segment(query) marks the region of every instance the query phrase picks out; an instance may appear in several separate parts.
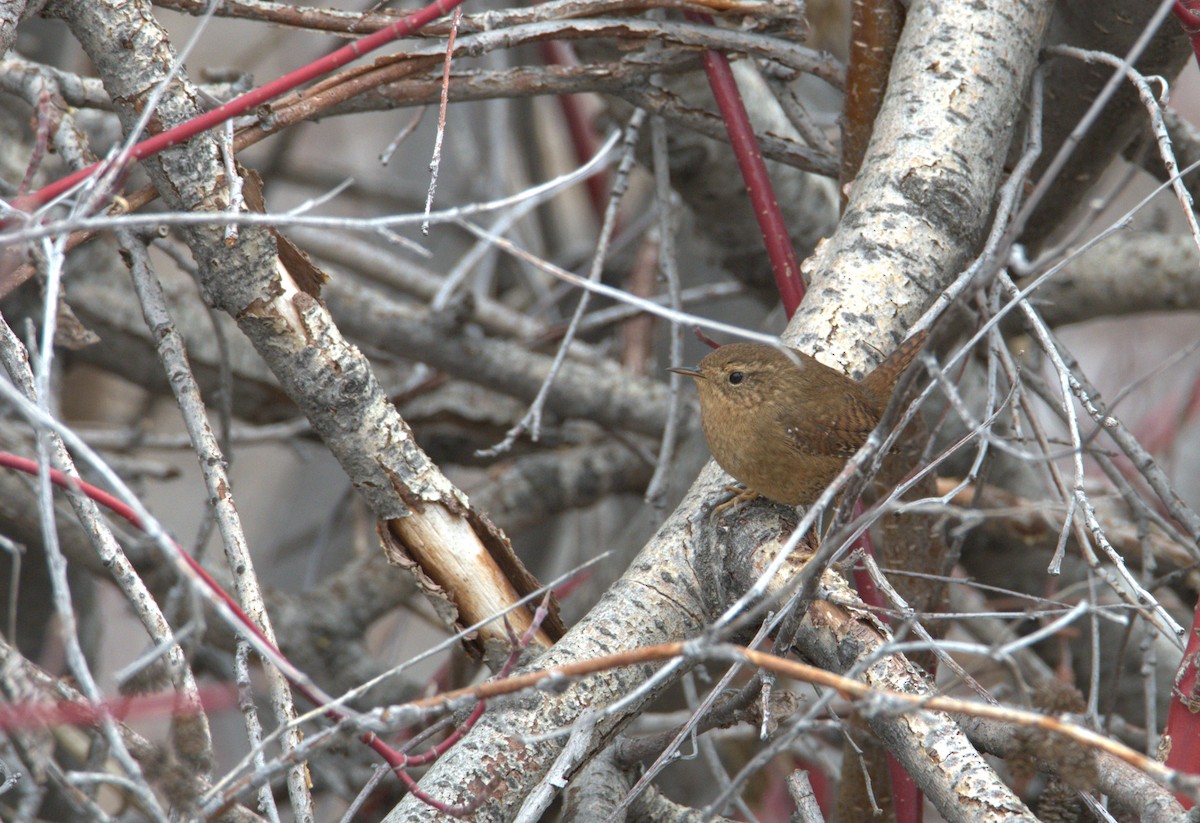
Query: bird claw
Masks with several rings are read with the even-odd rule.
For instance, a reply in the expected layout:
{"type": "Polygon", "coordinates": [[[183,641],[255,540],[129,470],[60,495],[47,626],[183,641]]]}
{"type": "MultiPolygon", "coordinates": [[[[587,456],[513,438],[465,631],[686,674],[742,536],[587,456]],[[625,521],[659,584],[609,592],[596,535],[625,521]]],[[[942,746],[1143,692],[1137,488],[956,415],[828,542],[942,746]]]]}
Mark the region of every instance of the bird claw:
{"type": "Polygon", "coordinates": [[[742,503],[754,500],[762,496],[751,488],[734,485],[728,485],[724,488],[733,495],[730,499],[726,500],[714,507],[710,515],[710,519],[715,520],[724,512],[736,507],[742,503]]]}

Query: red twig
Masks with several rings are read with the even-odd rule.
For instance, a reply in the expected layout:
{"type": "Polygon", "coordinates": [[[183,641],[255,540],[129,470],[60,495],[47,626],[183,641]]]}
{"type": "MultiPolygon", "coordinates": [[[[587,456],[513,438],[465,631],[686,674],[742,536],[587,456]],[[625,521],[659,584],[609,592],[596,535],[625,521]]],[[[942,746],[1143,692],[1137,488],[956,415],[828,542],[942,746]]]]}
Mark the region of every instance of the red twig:
{"type": "MultiPolygon", "coordinates": [[[[203,566],[177,544],[173,544],[175,549],[188,567],[198,576],[212,593],[227,606],[265,648],[285,659],[275,646],[269,641],[258,627],[241,609],[239,605],[210,575],[203,566]]],[[[139,530],[144,531],[145,525],[133,510],[114,496],[82,480],[68,477],[56,469],[49,469],[51,482],[59,487],[82,493],[117,514],[139,530]]],[[[15,469],[36,476],[41,473],[37,461],[0,451],[0,466],[15,469]]],[[[315,706],[321,706],[325,701],[306,684],[292,681],[295,688],[315,706]]]]}
{"type": "MultiPolygon", "coordinates": [[[[909,773],[892,753],[887,752],[887,765],[891,786],[894,817],[897,823],[919,823],[923,818],[923,802],[922,793],[909,773]]],[[[860,597],[866,605],[875,608],[877,617],[886,624],[890,622],[887,617],[885,604],[879,591],[867,570],[860,565],[856,565],[853,571],[854,582],[860,597]]],[[[865,530],[852,547],[861,550],[872,558],[877,558],[869,532],[865,530]]],[[[855,519],[862,514],[863,508],[861,501],[856,501],[853,512],[855,519]]]]}
{"type": "Polygon", "coordinates": [[[447,41],[440,100],[439,113],[433,154],[430,166],[431,176],[425,206],[425,218],[420,229],[424,235],[429,235],[429,218],[436,190],[442,155],[442,147],[445,133],[446,117],[448,106],[449,86],[454,46],[461,18],[461,7],[455,9],[450,31],[447,41]]]}
{"type": "MultiPolygon", "coordinates": [[[[462,816],[475,808],[488,797],[489,791],[482,792],[467,807],[451,807],[425,794],[404,770],[406,766],[423,759],[411,757],[396,751],[370,731],[359,736],[362,742],[369,746],[389,764],[397,776],[414,795],[436,809],[452,816],[462,816]]],[[[225,604],[236,617],[259,642],[282,660],[287,660],[274,644],[269,641],[229,594],[223,590],[205,569],[178,544],[174,544],[175,551],[213,594],[225,604]]],[[[54,485],[84,494],[124,519],[140,531],[144,531],[144,525],[136,512],[114,496],[85,481],[68,477],[56,469],[50,469],[50,480],[54,485]]],[[[41,473],[36,461],[0,451],[0,466],[22,471],[35,476],[41,473]]],[[[294,689],[318,709],[326,704],[324,699],[309,685],[292,677],[285,672],[294,689]]],[[[334,722],[345,720],[347,716],[335,708],[326,708],[323,713],[334,722]]],[[[541,621],[535,616],[534,631],[541,621]]],[[[482,704],[475,711],[482,714],[482,704]]]]}
{"type": "MultiPolygon", "coordinates": [[[[703,56],[703,64],[715,98],[726,125],[734,153],[747,187],[749,197],[759,224],[782,303],[788,318],[792,316],[804,297],[805,287],[786,223],[773,190],[759,146],[727,58],[719,52],[706,50],[703,56]]],[[[713,21],[709,15],[686,11],[687,19],[708,23],[713,21]]]]}
{"type": "Polygon", "coordinates": [[[1194,52],[1197,56],[1198,61],[1200,61],[1200,0],[1175,0],[1172,12],[1191,42],[1194,52]]]}
{"type": "Polygon", "coordinates": [[[696,325],[693,328],[693,333],[700,342],[714,349],[719,348],[721,344],[704,333],[700,326],[696,325]]]}
{"type": "MultiPolygon", "coordinates": [[[[864,566],[856,564],[853,570],[853,580],[860,597],[866,605],[876,610],[876,616],[886,625],[890,624],[882,597],[870,574],[864,566]]],[[[852,545],[851,550],[861,550],[866,555],[873,559],[877,557],[869,532],[865,531],[852,545]]],[[[856,501],[853,508],[853,518],[859,518],[863,512],[863,505],[861,501],[856,501]]]]}
{"type": "MultiPolygon", "coordinates": [[[[23,702],[0,706],[0,728],[6,732],[38,725],[84,725],[95,724],[105,717],[121,720],[152,717],[176,711],[180,705],[180,696],[172,691],[151,694],[126,696],[98,702],[88,700],[23,702]]],[[[198,702],[206,711],[220,711],[236,704],[237,692],[228,686],[202,686],[197,692],[198,702]]]]}
{"type": "MultiPolygon", "coordinates": [[[[1176,675],[1176,681],[1172,688],[1164,737],[1170,741],[1166,763],[1167,767],[1194,774],[1200,774],[1200,692],[1200,682],[1197,678],[1197,656],[1200,652],[1200,601],[1193,612],[1193,622],[1188,634],[1188,644],[1176,675]]],[[[1191,808],[1195,801],[1186,794],[1175,792],[1176,799],[1186,808],[1191,808]]]]}
{"type": "MultiPolygon", "coordinates": [[[[595,155],[599,148],[600,142],[585,111],[583,95],[575,94],[558,95],[558,104],[563,112],[577,162],[582,163],[595,155]]],[[[608,202],[609,175],[605,172],[590,176],[585,182],[592,208],[597,220],[601,220],[608,202]]],[[[541,42],[540,47],[544,60],[548,65],[579,66],[579,61],[570,45],[561,41],[549,40],[541,42]]]]}
{"type": "Polygon", "coordinates": [[[567,599],[577,590],[583,585],[591,580],[593,573],[591,569],[581,571],[572,577],[564,581],[553,589],[554,596],[560,601],[567,599]]]}
{"type": "Polygon", "coordinates": [[[1175,446],[1183,429],[1200,414],[1200,374],[1193,378],[1187,389],[1187,396],[1180,402],[1178,396],[1169,396],[1144,415],[1139,422],[1136,434],[1137,439],[1150,453],[1158,455],[1166,452],[1175,446]]]}
{"type": "MultiPolygon", "coordinates": [[[[464,0],[437,0],[429,5],[387,27],[351,43],[305,66],[238,97],[216,108],[133,146],[128,155],[132,159],[140,160],[181,142],[255,108],[315,78],[335,70],[396,39],[410,34],[461,5],[464,0]]],[[[14,204],[17,209],[31,210],[48,202],[95,174],[102,164],[98,163],[73,173],[23,198],[18,198],[14,204]]]]}
{"type": "Polygon", "coordinates": [[[897,823],[919,823],[923,820],[924,802],[922,793],[906,769],[892,753],[887,752],[887,764],[891,785],[894,816],[897,823]]]}
{"type": "Polygon", "coordinates": [[[851,32],[843,110],[841,119],[842,141],[842,155],[839,176],[839,188],[843,210],[848,199],[849,190],[860,170],[887,87],[889,73],[905,17],[905,8],[896,0],[854,0],[851,4],[851,32]]]}

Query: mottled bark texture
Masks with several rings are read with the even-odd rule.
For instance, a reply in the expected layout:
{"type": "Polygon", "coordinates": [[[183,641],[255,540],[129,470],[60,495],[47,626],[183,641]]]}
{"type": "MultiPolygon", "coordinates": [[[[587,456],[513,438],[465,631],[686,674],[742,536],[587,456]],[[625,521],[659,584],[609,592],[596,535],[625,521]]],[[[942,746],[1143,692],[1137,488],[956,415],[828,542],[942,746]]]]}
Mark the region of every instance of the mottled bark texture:
{"type": "MultiPolygon", "coordinates": [[[[219,224],[182,229],[196,262],[201,290],[210,304],[230,314],[337,459],[378,517],[394,560],[406,558],[424,571],[432,595],[439,596],[469,624],[502,611],[518,598],[517,586],[493,557],[508,547],[505,539],[473,515],[465,498],[426,456],[384,393],[362,353],[346,341],[319,298],[302,290],[279,260],[270,231],[243,226],[232,244],[219,224]]],[[[46,12],[64,18],[96,66],[127,130],[133,127],[157,85],[164,82],[176,55],[146,2],[64,0],[48,5],[46,12]]],[[[211,135],[201,135],[152,157],[143,164],[170,209],[191,212],[218,212],[230,206],[219,149],[211,135]]],[[[196,89],[185,77],[174,77],[148,126],[158,132],[198,115],[202,109],[196,89]]],[[[494,663],[504,659],[509,640],[504,628],[493,624],[481,632],[480,646],[494,663]]],[[[521,608],[510,619],[519,633],[529,625],[531,615],[521,608]]],[[[539,644],[549,644],[549,637],[541,634],[539,644]]]]}
{"type": "Polygon", "coordinates": [[[950,283],[976,250],[990,219],[993,201],[1054,4],[1043,0],[997,4],[915,2],[910,9],[870,149],[863,163],[838,229],[804,265],[812,283],[808,296],[792,320],[784,338],[836,367],[859,374],[902,340],[931,299],[950,283]]]}
{"type": "MultiPolygon", "coordinates": [[[[876,150],[867,156],[844,222],[810,264],[814,287],[790,327],[792,341],[811,351],[821,346],[835,365],[865,369],[879,348],[890,350],[937,292],[958,272],[982,235],[1050,12],[1050,3],[1044,0],[987,7],[971,3],[914,3],[899,49],[888,95],[877,127],[876,150]],[[929,65],[945,65],[945,72],[929,72],[929,65]]],[[[683,637],[737,596],[726,576],[707,585],[681,586],[680,570],[701,574],[741,567],[702,517],[700,507],[721,475],[710,463],[687,497],[600,606],[577,624],[537,666],[551,666],[593,651],[596,637],[611,637],[612,608],[653,569],[670,574],[671,587],[656,586],[656,593],[667,598],[674,624],[666,626],[661,616],[623,625],[616,645],[627,648],[683,637]]],[[[478,813],[480,820],[508,820],[520,805],[510,788],[546,770],[562,742],[547,741],[526,747],[514,743],[519,735],[536,734],[551,724],[569,725],[585,707],[607,705],[641,682],[644,672],[585,679],[587,696],[571,688],[569,699],[541,694],[526,699],[529,705],[492,714],[428,773],[422,785],[447,802],[463,803],[492,777],[504,782],[478,813]]],[[[876,729],[949,820],[1020,819],[1028,810],[998,781],[946,716],[918,713],[900,720],[871,718],[876,729]],[[953,741],[953,759],[930,758],[919,736],[927,732],[940,741],[953,741]]],[[[853,662],[822,651],[838,644],[837,627],[815,611],[800,650],[843,668],[853,662]]],[[[900,688],[929,689],[929,683],[905,661],[893,663],[902,669],[872,681],[900,688]]],[[[441,816],[414,798],[407,799],[387,818],[394,823],[441,816]]],[[[786,536],[787,530],[777,519],[772,527],[755,531],[786,536]]],[[[770,554],[772,540],[754,540],[755,551],[770,554]]]]}

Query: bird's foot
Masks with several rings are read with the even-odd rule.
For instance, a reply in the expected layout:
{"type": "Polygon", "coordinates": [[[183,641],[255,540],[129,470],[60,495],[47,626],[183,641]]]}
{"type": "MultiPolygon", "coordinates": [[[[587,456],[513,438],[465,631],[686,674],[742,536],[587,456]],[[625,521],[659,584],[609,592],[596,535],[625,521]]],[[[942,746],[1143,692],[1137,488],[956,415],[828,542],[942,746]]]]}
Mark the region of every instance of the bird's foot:
{"type": "Polygon", "coordinates": [[[710,517],[712,520],[716,520],[724,511],[730,510],[743,503],[754,500],[762,496],[751,488],[734,485],[729,485],[725,487],[733,496],[714,507],[710,517]]]}

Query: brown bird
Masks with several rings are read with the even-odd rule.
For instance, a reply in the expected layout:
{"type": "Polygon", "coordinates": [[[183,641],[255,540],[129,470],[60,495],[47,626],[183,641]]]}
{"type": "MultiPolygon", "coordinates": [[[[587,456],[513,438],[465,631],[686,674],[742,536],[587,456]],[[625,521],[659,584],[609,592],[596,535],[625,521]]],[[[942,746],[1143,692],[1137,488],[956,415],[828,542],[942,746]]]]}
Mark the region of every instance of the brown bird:
{"type": "Polygon", "coordinates": [[[911,336],[859,382],[799,351],[793,352],[794,358],[768,345],[755,343],[724,344],[702,359],[696,368],[672,367],[670,371],[694,377],[698,390],[703,431],[716,463],[748,489],[726,505],[761,495],[780,503],[793,505],[812,504],[879,423],[897,381],[923,344],[928,334],[923,331],[911,336]]]}

